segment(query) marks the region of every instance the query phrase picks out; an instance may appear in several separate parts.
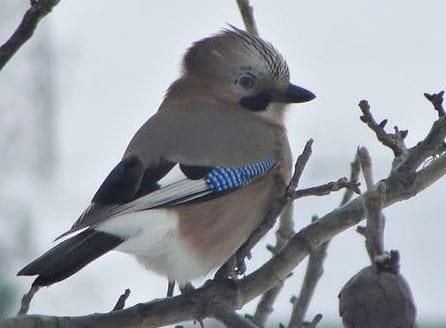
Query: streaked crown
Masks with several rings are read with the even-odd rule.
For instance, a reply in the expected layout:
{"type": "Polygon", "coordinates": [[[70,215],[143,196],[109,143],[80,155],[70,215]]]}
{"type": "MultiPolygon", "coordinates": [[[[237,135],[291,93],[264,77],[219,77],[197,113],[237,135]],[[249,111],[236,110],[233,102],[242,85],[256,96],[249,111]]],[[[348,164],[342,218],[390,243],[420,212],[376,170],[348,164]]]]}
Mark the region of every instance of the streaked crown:
{"type": "Polygon", "coordinates": [[[182,90],[182,95],[189,95],[194,94],[206,97],[211,100],[223,102],[240,106],[251,111],[258,112],[284,108],[286,104],[310,101],[315,98],[314,93],[290,83],[289,78],[289,69],[284,59],[276,49],[269,43],[255,36],[234,27],[230,27],[211,37],[203,39],[193,44],[186,53],[183,60],[183,75],[169,90],[169,95],[175,94],[172,90],[182,90]]]}
{"type": "Polygon", "coordinates": [[[284,59],[278,51],[269,43],[253,35],[231,26],[231,29],[225,29],[220,33],[208,38],[206,38],[194,43],[184,56],[183,65],[184,72],[187,74],[200,74],[209,75],[225,73],[240,69],[240,66],[245,66],[246,69],[251,68],[269,75],[268,77],[275,80],[289,80],[289,69],[284,59]]]}

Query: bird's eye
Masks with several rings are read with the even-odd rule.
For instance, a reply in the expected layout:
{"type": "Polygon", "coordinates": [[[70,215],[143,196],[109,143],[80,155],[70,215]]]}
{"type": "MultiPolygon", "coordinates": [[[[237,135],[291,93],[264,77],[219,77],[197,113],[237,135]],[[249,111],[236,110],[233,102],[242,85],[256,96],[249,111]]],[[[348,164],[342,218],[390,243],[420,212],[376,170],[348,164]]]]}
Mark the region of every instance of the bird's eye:
{"type": "Polygon", "coordinates": [[[238,85],[244,89],[249,89],[253,87],[255,83],[255,78],[253,74],[248,73],[239,77],[238,81],[238,85]]]}

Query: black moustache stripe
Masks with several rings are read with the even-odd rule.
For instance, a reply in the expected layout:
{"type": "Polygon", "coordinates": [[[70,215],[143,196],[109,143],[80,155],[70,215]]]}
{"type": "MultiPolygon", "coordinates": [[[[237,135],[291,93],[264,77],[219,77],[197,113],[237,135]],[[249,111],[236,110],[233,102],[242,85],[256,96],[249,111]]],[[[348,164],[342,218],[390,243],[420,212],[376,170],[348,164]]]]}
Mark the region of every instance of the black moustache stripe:
{"type": "Polygon", "coordinates": [[[271,101],[272,99],[272,95],[267,92],[261,92],[253,96],[243,97],[240,100],[240,105],[241,105],[245,108],[252,111],[260,111],[265,110],[271,101]]]}

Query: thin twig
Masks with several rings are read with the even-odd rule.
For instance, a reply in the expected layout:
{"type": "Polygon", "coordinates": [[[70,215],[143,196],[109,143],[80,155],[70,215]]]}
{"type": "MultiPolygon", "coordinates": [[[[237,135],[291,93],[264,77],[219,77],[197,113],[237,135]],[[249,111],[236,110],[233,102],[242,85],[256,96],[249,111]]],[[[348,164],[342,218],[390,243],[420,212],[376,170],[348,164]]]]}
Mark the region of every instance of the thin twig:
{"type": "Polygon", "coordinates": [[[356,232],[363,236],[364,238],[366,235],[366,227],[361,225],[358,225],[356,228],[356,232]]]}
{"type": "Polygon", "coordinates": [[[295,169],[284,196],[279,199],[276,204],[266,217],[258,228],[252,233],[247,242],[241,246],[237,253],[237,264],[238,268],[242,268],[244,270],[237,272],[242,275],[246,269],[244,262],[245,257],[250,258],[250,251],[258,242],[274,225],[278,216],[292,199],[292,193],[294,192],[298,185],[304,169],[312,153],[312,148],[313,140],[309,139],[306,143],[302,152],[298,157],[295,163],[295,169]]]}
{"type": "MultiPolygon", "coordinates": [[[[317,284],[323,273],[323,265],[329,244],[331,240],[328,240],[310,254],[309,260],[301,289],[298,297],[295,297],[295,301],[293,303],[293,308],[288,328],[297,327],[302,327],[304,324],[305,317],[312,297],[317,284]]],[[[354,185],[356,185],[359,177],[360,169],[359,158],[356,154],[355,158],[351,164],[351,169],[349,182],[354,185]]],[[[353,190],[351,188],[347,188],[344,193],[340,205],[341,206],[349,202],[354,194],[353,190]]],[[[317,217],[314,217],[312,221],[316,221],[317,217]]]]}
{"type": "MultiPolygon", "coordinates": [[[[296,190],[300,178],[311,153],[311,148],[312,140],[307,144],[302,154],[296,162],[293,177],[290,182],[286,193],[290,198],[295,199],[307,196],[314,195],[321,196],[345,188],[353,190],[357,190],[357,178],[353,181],[349,181],[344,177],[335,182],[331,182],[320,186],[300,190],[296,190]]],[[[272,306],[279,292],[284,283],[280,283],[263,295],[259,303],[254,316],[253,321],[260,326],[264,326],[267,320],[269,315],[272,311],[272,306]]],[[[271,248],[274,254],[281,249],[291,237],[293,232],[293,226],[292,213],[289,214],[284,212],[281,217],[281,225],[277,233],[277,243],[275,247],[271,248]]],[[[308,286],[308,290],[311,290],[308,300],[308,304],[317,281],[322,273],[322,263],[329,243],[318,248],[314,253],[313,263],[311,266],[310,274],[311,280],[314,280],[314,286],[308,286]],[[320,274],[313,274],[314,269],[317,271],[321,271],[320,274]]],[[[306,312],[306,307],[303,311],[306,312]]],[[[310,262],[312,261],[310,255],[310,262]]]]}
{"type": "Polygon", "coordinates": [[[443,107],[444,93],[444,91],[442,91],[438,93],[428,94],[430,93],[424,93],[424,95],[432,104],[434,108],[437,112],[439,117],[441,117],[445,115],[445,111],[443,107]]]}
{"type": "MultiPolygon", "coordinates": [[[[356,153],[354,160],[350,163],[350,175],[349,180],[352,185],[358,185],[359,174],[361,169],[359,159],[356,153]]],[[[350,188],[346,188],[344,193],[342,199],[340,203],[340,206],[344,205],[349,202],[352,198],[354,194],[354,190],[350,188]]],[[[356,193],[360,194],[360,190],[356,190],[356,193]]]]}
{"type": "Polygon", "coordinates": [[[19,310],[17,314],[18,316],[22,316],[27,314],[29,310],[30,304],[32,300],[32,299],[39,289],[39,287],[37,286],[32,286],[28,292],[22,296],[20,309],[19,310]]]}
{"type": "Polygon", "coordinates": [[[248,0],[237,0],[237,3],[245,26],[247,31],[248,32],[252,34],[257,36],[259,35],[253,13],[253,9],[250,5],[248,0]]]}
{"type": "MultiPolygon", "coordinates": [[[[293,303],[293,310],[288,328],[303,328],[304,319],[316,286],[323,273],[323,262],[326,256],[326,252],[330,241],[327,241],[313,251],[311,252],[301,289],[299,295],[293,303]]],[[[318,217],[313,217],[313,222],[317,221],[318,217]]]]}
{"type": "Polygon", "coordinates": [[[358,156],[359,156],[364,178],[366,182],[368,192],[364,196],[364,205],[366,214],[367,222],[366,228],[358,231],[364,232],[366,239],[366,248],[372,263],[376,263],[378,259],[383,260],[382,256],[384,255],[384,238],[385,218],[382,212],[383,203],[385,199],[386,187],[384,183],[380,182],[375,186],[373,178],[372,161],[367,148],[361,147],[358,151],[358,156]]]}
{"type": "Polygon", "coordinates": [[[172,280],[168,279],[168,286],[167,293],[167,297],[172,297],[174,292],[175,284],[175,280],[172,280]]]}
{"type": "MultiPolygon", "coordinates": [[[[0,328],[13,327],[20,327],[25,328],[38,326],[43,327],[57,326],[67,328],[76,328],[88,326],[96,326],[114,328],[129,326],[136,328],[163,326],[194,319],[209,299],[217,295],[238,309],[245,304],[274,287],[278,283],[286,279],[293,270],[315,249],[328,240],[363,220],[365,213],[363,206],[364,195],[360,195],[346,204],[328,213],[315,222],[300,230],[287,244],[281,251],[255,271],[239,280],[237,284],[228,284],[228,280],[214,281],[194,291],[194,298],[198,301],[193,301],[188,297],[181,295],[171,298],[153,301],[126,308],[122,311],[73,317],[65,316],[61,317],[53,316],[31,315],[16,317],[0,321],[0,328]]],[[[409,178],[414,182],[407,186],[394,182],[398,179],[393,169],[388,178],[382,180],[386,185],[386,197],[382,207],[387,207],[395,203],[413,197],[446,175],[446,154],[441,154],[436,160],[417,171],[409,171],[409,178]]],[[[443,116],[434,123],[430,133],[417,147],[418,156],[425,157],[433,148],[440,147],[444,140],[440,138],[446,127],[446,121],[443,116]],[[440,142],[430,146],[425,139],[440,142]],[[441,135],[434,136],[435,132],[441,135]]]]}
{"type": "Polygon", "coordinates": [[[307,328],[316,328],[319,323],[322,319],[323,318],[322,314],[317,314],[313,319],[306,327],[307,328]]]}
{"type": "Polygon", "coordinates": [[[384,239],[385,217],[382,210],[386,195],[386,185],[382,182],[378,182],[375,187],[372,175],[372,162],[367,149],[363,147],[357,151],[365,180],[368,181],[367,186],[367,193],[364,194],[363,202],[365,210],[367,223],[366,227],[358,227],[357,231],[365,236],[366,249],[372,264],[376,266],[378,270],[384,270],[394,272],[399,272],[399,253],[394,251],[389,254],[385,252],[384,243],[384,239]]]}
{"type": "Polygon", "coordinates": [[[278,216],[280,215],[283,209],[288,203],[287,199],[285,197],[281,197],[265,217],[262,222],[254,231],[247,240],[237,251],[234,257],[231,258],[216,272],[215,279],[219,280],[236,275],[243,275],[246,271],[245,259],[251,259],[251,250],[266,234],[274,225],[278,216]],[[236,272],[232,272],[235,267],[236,272]]]}
{"type": "MultiPolygon", "coordinates": [[[[31,328],[39,324],[41,328],[59,325],[65,328],[76,328],[95,325],[103,327],[114,328],[129,326],[136,328],[164,326],[179,322],[195,319],[198,311],[207,300],[214,295],[218,295],[228,301],[233,301],[242,306],[269,290],[279,282],[283,280],[317,247],[334,236],[359,223],[364,218],[363,195],[361,195],[341,207],[334,210],[321,217],[318,221],[309,225],[297,233],[280,252],[254,272],[243,278],[236,284],[229,285],[227,280],[214,281],[195,291],[194,296],[198,301],[193,303],[189,298],[182,295],[171,298],[153,301],[126,308],[122,311],[73,317],[64,316],[60,317],[54,316],[30,315],[6,319],[0,322],[0,328],[14,327],[31,328]]],[[[446,155],[442,155],[438,160],[415,173],[415,182],[410,193],[411,197],[427,188],[446,174],[446,155]]],[[[389,178],[382,181],[388,186],[384,208],[400,201],[407,199],[407,191],[395,184],[389,178]]]]}
{"type": "Polygon", "coordinates": [[[260,327],[254,324],[249,320],[244,318],[239,315],[233,310],[231,306],[224,301],[220,301],[216,302],[215,301],[210,305],[208,305],[209,310],[209,314],[216,319],[221,322],[227,327],[242,328],[258,328],[260,327]]]}
{"type": "Polygon", "coordinates": [[[371,158],[369,154],[368,149],[365,147],[362,147],[358,148],[357,153],[364,178],[366,185],[367,190],[372,190],[374,187],[374,182],[373,175],[371,158]]]}
{"type": "Polygon", "coordinates": [[[58,4],[60,0],[35,0],[31,2],[31,7],[27,11],[18,27],[12,35],[0,48],[0,71],[24,43],[30,39],[35,31],[40,20],[48,14],[58,4]]]}
{"type": "Polygon", "coordinates": [[[389,134],[385,132],[384,128],[387,123],[387,120],[384,120],[378,124],[375,120],[370,111],[370,107],[369,103],[365,100],[360,100],[359,107],[362,112],[363,116],[360,116],[361,121],[365,123],[374,131],[376,135],[378,140],[385,146],[391,149],[396,157],[400,156],[404,152],[399,146],[393,137],[389,134]]]}
{"type": "MultiPolygon", "coordinates": [[[[278,230],[276,232],[276,246],[268,248],[272,251],[273,255],[282,249],[292,237],[294,235],[293,204],[289,203],[285,208],[281,216],[280,217],[278,230]]],[[[254,323],[262,327],[265,326],[270,315],[273,311],[273,305],[283,286],[282,282],[271,288],[267,293],[263,294],[256,308],[256,310],[252,320],[254,323]]]]}
{"type": "Polygon", "coordinates": [[[300,154],[295,163],[293,176],[292,177],[290,181],[286,191],[286,195],[291,195],[296,189],[299,183],[301,177],[303,173],[305,167],[312,153],[312,151],[313,139],[309,139],[305,144],[303,152],[300,154]]]}
{"type": "Polygon", "coordinates": [[[401,183],[409,183],[414,181],[407,180],[407,175],[410,175],[420,167],[426,159],[443,153],[444,149],[444,141],[446,137],[446,115],[441,117],[436,121],[433,124],[427,136],[415,146],[409,149],[406,158],[393,169],[398,172],[400,179],[406,179],[401,183]]]}
{"type": "Polygon", "coordinates": [[[358,183],[351,183],[346,177],[342,177],[336,181],[332,181],[328,183],[318,186],[302,189],[296,190],[290,194],[292,199],[297,199],[309,196],[322,196],[330,194],[332,192],[338,191],[342,189],[350,189],[354,191],[359,194],[358,183]]]}
{"type": "Polygon", "coordinates": [[[266,234],[274,225],[278,217],[286,206],[292,201],[291,194],[297,186],[306,164],[311,156],[313,140],[309,139],[306,143],[303,151],[296,160],[294,173],[291,179],[284,195],[278,199],[272,209],[267,214],[260,225],[253,232],[245,243],[237,250],[234,264],[234,259],[229,259],[216,273],[215,278],[220,280],[229,276],[233,276],[233,271],[234,265],[237,269],[237,274],[241,275],[245,273],[246,269],[245,258],[251,258],[251,250],[266,234]]]}
{"type": "Polygon", "coordinates": [[[126,289],[123,294],[119,297],[112,311],[116,311],[124,309],[125,305],[125,304],[127,300],[130,295],[130,289],[126,289]]]}

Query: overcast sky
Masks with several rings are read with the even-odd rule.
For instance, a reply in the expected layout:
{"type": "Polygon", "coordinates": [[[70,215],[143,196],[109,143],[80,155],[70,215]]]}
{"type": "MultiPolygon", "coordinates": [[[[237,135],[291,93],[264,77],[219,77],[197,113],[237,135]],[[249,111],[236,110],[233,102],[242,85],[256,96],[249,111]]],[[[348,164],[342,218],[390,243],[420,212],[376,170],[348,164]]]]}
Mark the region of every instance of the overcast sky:
{"type": "MultiPolygon", "coordinates": [[[[396,124],[403,129],[409,129],[408,144],[412,145],[426,134],[436,115],[422,95],[423,92],[436,92],[445,88],[446,76],[444,30],[446,2],[441,0],[413,1],[396,0],[280,1],[252,1],[260,35],[272,43],[287,59],[293,81],[315,92],[319,98],[310,103],[290,107],[286,118],[294,153],[298,154],[308,137],[314,138],[313,155],[305,172],[301,186],[320,184],[347,174],[357,145],[367,145],[373,158],[376,178],[383,178],[388,173],[392,157],[375,139],[373,134],[358,118],[357,102],[364,97],[369,100],[377,120],[389,118],[389,128],[396,124]]],[[[84,208],[103,179],[119,160],[129,140],[138,127],[156,111],[169,84],[177,77],[182,54],[192,42],[218,31],[228,23],[243,27],[235,1],[156,1],[132,0],[124,2],[100,0],[63,1],[43,20],[36,33],[44,31],[50,34],[55,54],[53,65],[57,75],[57,146],[59,161],[56,183],[42,187],[43,193],[35,200],[38,220],[33,228],[39,240],[33,258],[48,248],[54,237],[70,226],[84,208]]],[[[420,319],[446,321],[445,293],[446,257],[444,238],[446,226],[443,204],[446,184],[444,179],[416,198],[387,209],[386,249],[399,249],[402,255],[402,272],[412,288],[420,319]]],[[[41,291],[33,301],[31,313],[68,315],[108,311],[119,294],[126,288],[133,290],[128,305],[164,296],[166,280],[145,271],[131,257],[112,252],[69,279],[41,291]]],[[[338,322],[337,294],[348,279],[368,263],[362,238],[350,229],[336,238],[329,249],[324,273],[309,310],[309,316],[322,312],[328,321],[338,322]]],[[[298,228],[307,224],[313,214],[324,214],[338,204],[341,194],[323,198],[306,199],[295,203],[295,217],[298,228]]],[[[290,310],[289,298],[298,292],[304,269],[302,264],[288,281],[276,306],[275,317],[285,321],[290,310]]],[[[248,265],[251,271],[270,256],[260,244],[248,265]]],[[[8,68],[10,74],[19,69],[13,59],[8,68]]],[[[22,277],[23,291],[31,280],[22,277]]],[[[18,15],[8,31],[22,18],[18,15]]],[[[262,243],[273,242],[272,234],[262,243]]],[[[17,56],[27,51],[26,45],[17,56]]],[[[253,304],[245,310],[252,311],[253,304]]]]}

